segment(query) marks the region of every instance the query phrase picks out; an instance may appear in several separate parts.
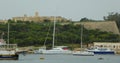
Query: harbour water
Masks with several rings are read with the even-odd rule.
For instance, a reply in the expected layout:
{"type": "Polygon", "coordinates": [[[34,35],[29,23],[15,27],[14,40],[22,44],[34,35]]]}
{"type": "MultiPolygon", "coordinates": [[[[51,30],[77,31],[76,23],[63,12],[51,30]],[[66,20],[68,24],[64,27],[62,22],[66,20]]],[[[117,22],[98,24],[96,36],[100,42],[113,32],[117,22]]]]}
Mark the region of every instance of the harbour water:
{"type": "Polygon", "coordinates": [[[80,56],[66,55],[47,55],[33,54],[27,54],[24,56],[25,55],[20,55],[19,60],[0,60],[0,63],[120,63],[120,55],[102,55],[88,56],[80,56]]]}

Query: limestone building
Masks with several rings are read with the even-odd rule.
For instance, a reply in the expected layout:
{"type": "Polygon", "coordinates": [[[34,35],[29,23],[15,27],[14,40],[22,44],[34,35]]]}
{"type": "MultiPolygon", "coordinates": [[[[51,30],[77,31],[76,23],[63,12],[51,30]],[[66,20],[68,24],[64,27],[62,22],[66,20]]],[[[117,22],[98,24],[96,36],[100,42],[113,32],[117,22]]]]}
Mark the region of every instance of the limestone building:
{"type": "Polygon", "coordinates": [[[104,42],[95,42],[93,43],[94,47],[95,47],[95,46],[108,48],[113,49],[120,49],[120,43],[119,42],[115,43],[107,42],[102,43],[104,42]]]}
{"type": "Polygon", "coordinates": [[[36,11],[34,16],[27,16],[26,14],[22,17],[13,17],[12,20],[16,21],[20,21],[18,20],[23,21],[27,21],[40,22],[50,21],[50,22],[54,21],[54,19],[58,22],[65,22],[69,21],[65,18],[60,16],[39,16],[39,13],[37,12],[36,11]]]}
{"type": "Polygon", "coordinates": [[[0,23],[7,23],[9,21],[5,20],[0,20],[0,23]]]}

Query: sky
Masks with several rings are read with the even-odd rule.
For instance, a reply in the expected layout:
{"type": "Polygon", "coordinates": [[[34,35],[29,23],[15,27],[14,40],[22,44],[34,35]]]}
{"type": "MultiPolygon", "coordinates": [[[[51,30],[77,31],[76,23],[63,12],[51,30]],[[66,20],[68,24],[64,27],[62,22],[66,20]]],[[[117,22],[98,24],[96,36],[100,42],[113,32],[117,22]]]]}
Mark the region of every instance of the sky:
{"type": "Polygon", "coordinates": [[[107,16],[109,14],[107,13],[114,12],[118,12],[119,14],[120,10],[120,0],[0,0],[0,20],[11,19],[13,17],[20,16],[24,16],[22,15],[27,14],[27,16],[34,16],[34,14],[36,11],[39,12],[39,16],[61,16],[74,21],[78,21],[82,18],[86,17],[90,19],[99,20],[103,20],[103,16],[107,16]]]}

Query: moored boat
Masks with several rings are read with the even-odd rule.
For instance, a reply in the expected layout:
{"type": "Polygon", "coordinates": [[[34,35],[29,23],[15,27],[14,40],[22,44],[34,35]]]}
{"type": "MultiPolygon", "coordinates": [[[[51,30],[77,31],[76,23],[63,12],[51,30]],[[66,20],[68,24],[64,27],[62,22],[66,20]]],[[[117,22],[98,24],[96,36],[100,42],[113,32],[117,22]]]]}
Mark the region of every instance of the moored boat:
{"type": "MultiPolygon", "coordinates": [[[[81,51],[76,51],[72,53],[73,55],[80,56],[94,56],[94,53],[93,52],[89,52],[85,50],[81,50],[81,51]]],[[[81,24],[81,45],[80,43],[81,47],[81,49],[84,48],[82,46],[82,42],[83,30],[83,26],[81,24]]]]}
{"type": "Polygon", "coordinates": [[[78,56],[94,56],[94,53],[93,52],[83,51],[76,51],[72,54],[78,56]]]}
{"type": "Polygon", "coordinates": [[[19,54],[17,54],[15,49],[14,49],[16,46],[16,44],[3,44],[5,45],[0,45],[0,60],[18,60],[19,58],[19,54]],[[7,48],[8,47],[10,48],[7,48]]]}
{"type": "MultiPolygon", "coordinates": [[[[48,50],[45,48],[40,48],[39,50],[35,50],[34,53],[38,53],[47,54],[59,54],[57,55],[62,54],[72,54],[72,51],[67,48],[67,46],[57,46],[53,45],[55,44],[55,33],[56,21],[56,17],[54,17],[54,21],[53,24],[54,22],[53,31],[53,35],[52,48],[49,50],[48,50]]],[[[45,47],[45,44],[44,45],[45,47]]]]}
{"type": "Polygon", "coordinates": [[[14,50],[8,51],[10,50],[3,50],[1,51],[0,52],[0,60],[18,60],[19,59],[19,55],[17,53],[16,54],[14,50]]]}
{"type": "Polygon", "coordinates": [[[16,53],[17,44],[9,44],[9,22],[8,25],[8,40],[6,44],[6,40],[5,42],[3,38],[4,33],[2,33],[0,41],[0,60],[18,60],[19,58],[19,54],[16,53]]]}
{"type": "Polygon", "coordinates": [[[57,46],[49,50],[42,50],[41,52],[44,54],[59,54],[57,55],[62,54],[72,54],[72,51],[67,48],[67,46],[57,46]]]}
{"type": "Polygon", "coordinates": [[[110,49],[110,48],[97,47],[93,47],[95,48],[91,48],[86,51],[93,52],[95,53],[93,54],[115,54],[115,51],[110,49]]]}
{"type": "Polygon", "coordinates": [[[34,50],[34,53],[37,54],[42,54],[42,51],[47,49],[46,48],[44,45],[42,48],[41,46],[38,50],[34,50]]]}

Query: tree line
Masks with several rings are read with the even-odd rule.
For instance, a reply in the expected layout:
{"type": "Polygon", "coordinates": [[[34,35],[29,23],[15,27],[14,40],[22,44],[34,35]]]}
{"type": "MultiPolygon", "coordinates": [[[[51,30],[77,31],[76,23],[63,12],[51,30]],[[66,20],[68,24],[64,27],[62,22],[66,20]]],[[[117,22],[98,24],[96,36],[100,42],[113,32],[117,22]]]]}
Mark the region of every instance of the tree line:
{"type": "MultiPolygon", "coordinates": [[[[0,27],[0,33],[1,37],[3,32],[4,33],[3,37],[7,42],[8,36],[7,38],[8,32],[8,24],[9,22],[9,37],[10,43],[14,43],[18,44],[19,47],[26,46],[41,46],[45,44],[45,45],[50,46],[52,45],[53,37],[52,39],[53,35],[53,24],[54,26],[53,22],[47,22],[37,23],[26,21],[27,22],[21,21],[19,21],[15,22],[11,20],[8,21],[8,23],[3,24],[1,22],[0,27]]],[[[56,23],[56,28],[55,32],[56,30],[55,37],[55,44],[58,45],[65,45],[76,44],[80,44],[81,38],[81,29],[82,25],[74,25],[73,22],[72,23],[63,25],[60,24],[62,23],[56,23]]],[[[84,27],[83,25],[83,44],[86,44],[94,42],[116,42],[120,41],[119,38],[120,36],[116,34],[114,34],[110,32],[103,32],[97,29],[95,30],[89,30],[85,28],[84,27]]]]}

